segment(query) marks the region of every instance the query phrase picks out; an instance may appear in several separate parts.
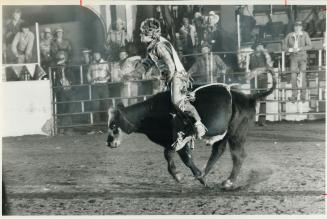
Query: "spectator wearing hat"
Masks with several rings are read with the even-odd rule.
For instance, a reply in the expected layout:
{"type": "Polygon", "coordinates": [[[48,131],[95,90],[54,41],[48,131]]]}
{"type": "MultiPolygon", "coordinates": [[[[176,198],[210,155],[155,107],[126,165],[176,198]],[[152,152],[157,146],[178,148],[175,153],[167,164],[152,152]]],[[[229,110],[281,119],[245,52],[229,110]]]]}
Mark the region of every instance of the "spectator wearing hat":
{"type": "Polygon", "coordinates": [[[222,48],[221,41],[222,43],[222,37],[221,28],[219,28],[218,24],[220,19],[219,15],[217,15],[214,11],[210,11],[209,14],[205,30],[204,35],[204,41],[209,44],[214,52],[220,51],[222,48]]]}
{"type": "Polygon", "coordinates": [[[44,35],[44,36],[40,41],[40,46],[41,64],[42,68],[46,71],[48,71],[48,67],[49,67],[52,61],[51,55],[50,54],[52,38],[53,38],[52,35],[51,29],[48,27],[47,27],[42,31],[44,35]]]}
{"type": "Polygon", "coordinates": [[[50,53],[52,57],[56,57],[57,53],[61,51],[63,51],[65,54],[68,63],[71,62],[72,56],[72,48],[71,44],[69,40],[64,38],[63,37],[64,32],[62,28],[57,28],[55,31],[55,38],[52,42],[51,44],[50,53]]]}
{"type": "MultiPolygon", "coordinates": [[[[247,70],[248,72],[247,77],[249,79],[254,78],[252,77],[257,76],[257,88],[260,89],[267,89],[268,83],[267,73],[267,69],[272,68],[273,64],[270,54],[268,52],[264,47],[264,45],[260,42],[256,42],[251,48],[255,51],[249,55],[248,58],[247,65],[248,63],[247,70]]],[[[259,115],[258,121],[258,125],[261,126],[265,126],[266,119],[266,115],[259,115]]],[[[261,114],[265,114],[266,112],[266,104],[265,102],[261,102],[259,106],[259,113],[261,114]]],[[[254,88],[254,80],[252,80],[251,87],[254,88]]],[[[261,92],[260,90],[257,92],[261,92]]]]}
{"type": "Polygon", "coordinates": [[[21,31],[17,33],[16,34],[12,43],[11,48],[12,52],[16,58],[15,63],[27,63],[31,61],[32,55],[32,51],[34,43],[34,35],[30,30],[28,25],[26,22],[22,22],[24,23],[21,23],[21,31]]]}
{"type": "Polygon", "coordinates": [[[219,78],[218,74],[225,74],[227,70],[227,66],[226,65],[223,61],[218,55],[214,54],[211,57],[210,54],[211,50],[209,45],[207,44],[203,44],[201,50],[202,56],[198,57],[196,61],[188,71],[189,75],[190,73],[192,77],[193,78],[195,83],[198,84],[205,84],[210,82],[210,72],[212,72],[214,79],[216,82],[219,78]]]}
{"type": "Polygon", "coordinates": [[[82,50],[82,59],[81,57],[82,61],[82,64],[88,66],[90,63],[91,65],[91,59],[92,61],[91,54],[91,50],[86,48],[82,50]]]}
{"type": "MultiPolygon", "coordinates": [[[[302,21],[295,21],[294,31],[288,34],[285,39],[283,46],[285,51],[290,54],[290,61],[291,79],[292,89],[293,87],[292,96],[288,99],[292,101],[297,101],[298,91],[297,77],[300,72],[302,80],[302,89],[305,89],[307,85],[306,74],[305,72],[307,67],[307,50],[310,50],[312,47],[311,40],[307,32],[302,30],[302,21]]],[[[306,91],[301,89],[301,99],[303,102],[306,98],[306,91]]]]}
{"type": "MultiPolygon", "coordinates": [[[[94,51],[93,56],[93,60],[89,66],[88,70],[87,77],[88,82],[92,85],[92,94],[91,98],[92,100],[97,99],[101,99],[108,98],[108,89],[107,82],[110,82],[111,78],[110,71],[108,63],[104,60],[102,59],[101,54],[99,51],[94,51]]],[[[108,106],[108,101],[104,100],[100,100],[96,101],[92,101],[93,110],[98,111],[105,111],[108,109],[109,105],[108,106]]],[[[97,122],[106,121],[106,113],[97,113],[95,114],[94,115],[94,120],[95,124],[97,122]]]]}

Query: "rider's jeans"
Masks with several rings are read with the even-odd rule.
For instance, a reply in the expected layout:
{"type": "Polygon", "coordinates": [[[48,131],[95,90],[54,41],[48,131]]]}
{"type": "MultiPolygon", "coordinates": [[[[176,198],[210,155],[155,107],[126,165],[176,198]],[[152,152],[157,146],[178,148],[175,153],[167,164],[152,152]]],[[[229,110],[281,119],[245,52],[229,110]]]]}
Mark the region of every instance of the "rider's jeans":
{"type": "Polygon", "coordinates": [[[181,75],[177,74],[174,74],[176,75],[172,78],[171,85],[171,99],[173,104],[187,114],[192,117],[197,121],[201,121],[201,119],[197,111],[193,105],[191,105],[186,95],[187,82],[181,75]]]}

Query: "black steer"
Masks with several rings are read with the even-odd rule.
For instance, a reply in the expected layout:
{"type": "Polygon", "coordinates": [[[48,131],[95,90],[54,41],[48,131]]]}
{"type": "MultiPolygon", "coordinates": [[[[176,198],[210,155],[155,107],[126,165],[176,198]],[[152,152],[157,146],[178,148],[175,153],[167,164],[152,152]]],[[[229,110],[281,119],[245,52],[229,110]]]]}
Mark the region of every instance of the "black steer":
{"type": "MultiPolygon", "coordinates": [[[[198,111],[204,124],[208,129],[205,137],[214,138],[219,135],[223,137],[212,144],[212,152],[203,174],[194,164],[190,147],[187,145],[177,152],[186,166],[190,168],[194,176],[203,184],[205,184],[205,177],[225,150],[228,141],[233,161],[233,168],[229,178],[222,183],[222,186],[226,188],[232,188],[235,181],[240,171],[241,166],[245,157],[244,145],[248,130],[255,117],[255,113],[256,101],[267,96],[272,93],[276,86],[276,82],[272,71],[269,71],[273,78],[273,86],[268,90],[260,93],[248,95],[229,88],[221,84],[215,84],[207,85],[197,90],[195,94],[196,100],[192,103],[198,111]]],[[[115,108],[108,109],[108,132],[107,145],[113,148],[117,147],[121,144],[122,131],[128,134],[135,132],[144,134],[152,141],[164,147],[164,155],[168,163],[168,171],[179,183],[181,176],[176,169],[173,158],[175,152],[171,147],[174,141],[173,137],[172,106],[170,99],[170,92],[163,92],[157,94],[145,101],[126,107],[120,105],[115,108]]]]}

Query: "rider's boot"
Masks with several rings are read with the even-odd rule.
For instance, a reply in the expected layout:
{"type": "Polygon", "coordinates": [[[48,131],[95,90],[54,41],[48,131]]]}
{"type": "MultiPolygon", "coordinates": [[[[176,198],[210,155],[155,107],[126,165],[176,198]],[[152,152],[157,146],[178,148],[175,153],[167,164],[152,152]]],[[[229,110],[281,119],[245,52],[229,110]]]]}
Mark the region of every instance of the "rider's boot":
{"type": "Polygon", "coordinates": [[[195,125],[196,131],[197,132],[196,135],[197,139],[203,139],[201,138],[205,135],[206,131],[206,128],[202,122],[201,121],[197,121],[194,125],[195,125]]]}
{"type": "Polygon", "coordinates": [[[196,120],[195,124],[194,124],[196,132],[196,136],[198,139],[202,139],[202,138],[205,134],[207,130],[203,123],[202,124],[201,119],[197,111],[194,106],[189,103],[186,103],[184,106],[184,112],[191,116],[192,117],[196,120]]]}

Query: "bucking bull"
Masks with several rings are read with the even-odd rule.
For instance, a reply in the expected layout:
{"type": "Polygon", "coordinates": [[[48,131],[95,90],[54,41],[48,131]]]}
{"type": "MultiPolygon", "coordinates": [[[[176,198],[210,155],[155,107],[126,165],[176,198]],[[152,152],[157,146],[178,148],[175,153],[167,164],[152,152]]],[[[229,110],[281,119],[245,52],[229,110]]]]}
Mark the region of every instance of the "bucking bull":
{"type": "MultiPolygon", "coordinates": [[[[224,151],[228,141],[233,163],[233,167],[230,176],[220,185],[225,189],[232,189],[234,185],[241,168],[243,161],[246,156],[244,146],[250,125],[254,123],[256,104],[257,100],[261,99],[271,94],[276,87],[276,80],[273,72],[269,70],[273,80],[272,87],[266,91],[253,94],[245,94],[225,84],[211,84],[199,87],[195,87],[195,99],[192,103],[196,108],[200,115],[204,124],[208,130],[204,139],[212,145],[212,151],[203,174],[193,162],[191,145],[188,143],[181,149],[177,152],[185,165],[190,168],[195,178],[200,181],[203,185],[207,185],[205,178],[224,151]]],[[[126,107],[119,105],[115,108],[108,109],[108,132],[107,145],[112,148],[118,147],[121,143],[123,133],[129,134],[135,132],[144,134],[152,141],[164,147],[164,156],[168,163],[168,171],[178,183],[181,181],[181,174],[176,169],[173,158],[176,152],[170,147],[174,143],[173,132],[173,126],[174,110],[170,100],[170,93],[167,91],[155,95],[145,101],[126,107]]]]}

